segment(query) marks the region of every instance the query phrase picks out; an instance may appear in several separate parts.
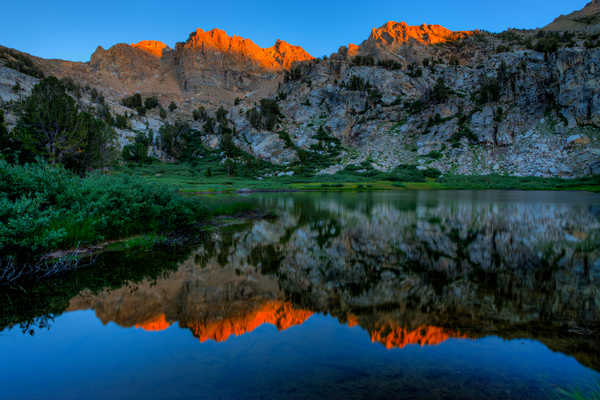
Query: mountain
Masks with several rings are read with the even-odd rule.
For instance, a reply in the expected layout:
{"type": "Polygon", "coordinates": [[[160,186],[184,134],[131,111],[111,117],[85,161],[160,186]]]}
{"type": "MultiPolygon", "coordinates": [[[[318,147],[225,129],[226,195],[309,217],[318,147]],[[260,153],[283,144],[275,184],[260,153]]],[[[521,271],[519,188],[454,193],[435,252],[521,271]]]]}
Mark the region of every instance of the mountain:
{"type": "Polygon", "coordinates": [[[84,63],[33,58],[45,74],[65,78],[70,78],[82,84],[98,88],[110,96],[118,98],[138,92],[146,96],[156,95],[168,104],[169,101],[193,105],[204,103],[215,106],[224,103],[232,104],[235,98],[254,91],[261,98],[273,92],[285,69],[289,69],[295,63],[314,59],[304,49],[279,40],[270,48],[261,48],[249,39],[229,35],[224,31],[217,29],[205,32],[200,28],[190,34],[186,42],[177,43],[174,50],[159,41],[148,40],[133,44],[117,44],[106,50],[100,47],[93,53],[89,62],[84,63]]]}
{"type": "Polygon", "coordinates": [[[419,47],[421,51],[428,46],[459,40],[475,33],[471,31],[463,31],[455,32],[447,29],[439,25],[431,25],[425,24],[418,26],[410,26],[403,22],[399,22],[390,21],[379,28],[374,28],[371,33],[368,39],[359,46],[352,44],[348,45],[348,56],[352,57],[357,56],[370,56],[380,59],[395,58],[402,57],[402,52],[410,48],[419,47]]]}
{"type": "MultiPolygon", "coordinates": [[[[279,173],[333,173],[348,168],[388,171],[402,165],[445,174],[492,174],[573,178],[600,174],[600,81],[597,67],[600,63],[600,39],[591,32],[600,7],[600,0],[594,0],[580,11],[558,19],[543,30],[510,30],[496,34],[483,31],[452,31],[438,25],[411,26],[393,20],[373,30],[362,44],[343,46],[329,57],[314,58],[300,47],[281,41],[263,49],[250,40],[215,29],[208,31],[198,29],[172,48],[159,41],[144,41],[134,44],[118,44],[106,50],[99,46],[87,63],[40,59],[11,49],[0,48],[0,93],[9,127],[16,123],[16,114],[9,104],[27,94],[43,74],[71,79],[83,88],[90,87],[102,93],[110,113],[128,116],[130,128],[118,129],[121,147],[142,131],[155,136],[152,155],[171,162],[157,135],[162,125],[185,121],[198,133],[201,144],[214,150],[220,147],[223,124],[233,132],[232,144],[250,154],[279,166],[279,173]],[[156,96],[164,110],[173,101],[178,108],[165,116],[157,108],[141,112],[122,106],[122,99],[139,92],[143,97],[156,96]],[[204,106],[212,119],[221,105],[227,112],[226,121],[220,121],[214,129],[205,129],[206,118],[192,118],[195,110],[204,106]],[[554,32],[571,27],[586,27],[569,36],[554,32]],[[11,90],[17,81],[22,92],[11,90]]],[[[83,105],[99,108],[86,90],[78,101],[83,105]]]]}
{"type": "Polygon", "coordinates": [[[550,24],[543,28],[545,31],[565,31],[580,32],[595,33],[600,32],[600,0],[593,0],[582,9],[583,10],[576,11],[568,15],[564,15],[557,18],[550,24]]]}

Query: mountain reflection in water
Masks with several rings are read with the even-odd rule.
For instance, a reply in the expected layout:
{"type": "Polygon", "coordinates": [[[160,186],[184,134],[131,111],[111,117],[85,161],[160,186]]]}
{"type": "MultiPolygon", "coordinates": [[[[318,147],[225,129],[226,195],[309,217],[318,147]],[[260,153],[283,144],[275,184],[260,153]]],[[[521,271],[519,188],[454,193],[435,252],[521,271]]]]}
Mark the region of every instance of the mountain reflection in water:
{"type": "MultiPolygon", "coordinates": [[[[94,309],[104,323],[113,321],[124,327],[136,326],[148,330],[162,330],[177,322],[201,340],[225,341],[231,336],[249,332],[266,323],[274,325],[280,330],[304,323],[314,312],[331,314],[350,326],[362,326],[374,341],[393,349],[411,344],[438,344],[449,338],[474,338],[490,335],[537,338],[556,348],[563,347],[564,333],[597,329],[600,318],[600,251],[598,245],[600,226],[597,206],[556,201],[539,202],[549,194],[525,195],[525,201],[513,201],[510,197],[495,199],[491,193],[482,199],[471,199],[471,194],[421,193],[422,198],[398,198],[365,194],[361,201],[342,195],[261,196],[257,199],[263,207],[278,211],[279,218],[212,233],[177,270],[164,278],[94,295],[85,292],[71,300],[69,310],[94,309]]],[[[599,370],[598,354],[589,351],[577,355],[599,370]]],[[[596,340],[589,340],[596,350],[596,340]]]]}
{"type": "Polygon", "coordinates": [[[600,196],[588,194],[500,192],[413,192],[401,193],[253,195],[247,198],[278,214],[277,219],[256,221],[209,232],[175,269],[157,278],[122,283],[121,287],[102,290],[83,290],[69,300],[66,311],[93,310],[100,321],[150,332],[184,328],[201,342],[226,342],[270,323],[280,331],[307,325],[315,315],[328,315],[349,328],[359,327],[385,349],[406,349],[408,345],[433,346],[454,339],[471,342],[492,336],[507,339],[532,339],[573,358],[583,365],[600,372],[600,196]]]}

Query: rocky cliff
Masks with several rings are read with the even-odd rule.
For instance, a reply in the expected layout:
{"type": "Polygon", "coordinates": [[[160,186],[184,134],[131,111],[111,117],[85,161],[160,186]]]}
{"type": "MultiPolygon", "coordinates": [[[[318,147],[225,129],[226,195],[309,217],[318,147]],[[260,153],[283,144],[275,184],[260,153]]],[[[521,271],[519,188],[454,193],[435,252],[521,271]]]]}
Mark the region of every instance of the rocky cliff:
{"type": "Polygon", "coordinates": [[[600,0],[593,0],[585,6],[582,10],[576,11],[568,15],[564,15],[559,17],[550,24],[544,28],[544,30],[551,31],[570,31],[591,32],[595,33],[600,32],[600,0]]]}
{"type": "MultiPolygon", "coordinates": [[[[219,148],[220,135],[204,130],[204,120],[194,121],[191,113],[202,105],[211,113],[222,105],[228,112],[225,122],[233,127],[234,145],[257,157],[279,165],[284,174],[294,174],[306,158],[323,160],[319,173],[333,173],[346,167],[367,162],[378,170],[390,170],[401,164],[417,165],[421,169],[435,168],[444,173],[576,177],[600,174],[600,40],[595,33],[599,3],[595,0],[580,11],[557,20],[543,30],[511,30],[497,34],[479,31],[454,32],[438,25],[411,26],[391,21],[373,31],[362,44],[345,46],[329,57],[315,59],[301,48],[281,41],[269,48],[261,48],[248,39],[228,35],[220,30],[196,30],[173,49],[160,42],[146,41],[131,45],[119,44],[108,49],[98,48],[88,63],[45,60],[14,52],[45,74],[69,78],[102,91],[112,112],[129,115],[132,129],[119,131],[123,145],[137,130],[156,133],[163,124],[182,120],[191,124],[206,147],[219,148]],[[146,96],[157,96],[164,108],[173,100],[179,108],[165,117],[155,109],[142,116],[120,105],[121,98],[138,92],[146,96]],[[264,125],[249,116],[269,112],[258,106],[261,99],[275,100],[279,109],[275,124],[264,125]],[[585,29],[574,28],[563,21],[585,24],[585,29]],[[334,150],[329,144],[340,143],[334,150]]],[[[15,81],[23,82],[24,96],[37,78],[29,76],[27,67],[13,72],[15,63],[7,48],[0,54],[0,97],[7,102],[20,98],[10,90],[15,81]]],[[[155,154],[162,157],[159,137],[155,137],[155,154]]],[[[9,125],[15,122],[10,107],[6,106],[9,125]]]]}

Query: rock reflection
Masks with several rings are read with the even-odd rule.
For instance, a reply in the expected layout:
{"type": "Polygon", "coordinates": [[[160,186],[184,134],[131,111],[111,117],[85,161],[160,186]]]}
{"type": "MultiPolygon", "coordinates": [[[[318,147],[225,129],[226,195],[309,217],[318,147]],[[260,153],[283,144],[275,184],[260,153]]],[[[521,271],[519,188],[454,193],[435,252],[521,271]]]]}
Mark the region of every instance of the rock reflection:
{"type": "Polygon", "coordinates": [[[542,341],[551,348],[573,356],[586,365],[600,370],[600,346],[596,337],[600,320],[600,223],[596,209],[597,197],[577,197],[575,202],[543,194],[491,194],[419,193],[391,196],[366,194],[362,196],[326,195],[262,196],[259,201],[269,209],[278,210],[279,219],[271,221],[258,221],[247,227],[214,232],[175,272],[164,278],[97,294],[83,293],[71,300],[70,310],[94,309],[101,321],[153,331],[165,329],[176,323],[189,330],[200,340],[224,341],[233,336],[250,332],[266,322],[281,330],[304,323],[314,313],[326,313],[351,326],[359,326],[368,331],[372,340],[388,348],[402,348],[410,344],[435,345],[452,338],[477,338],[492,335],[508,338],[530,338],[542,341]]]}

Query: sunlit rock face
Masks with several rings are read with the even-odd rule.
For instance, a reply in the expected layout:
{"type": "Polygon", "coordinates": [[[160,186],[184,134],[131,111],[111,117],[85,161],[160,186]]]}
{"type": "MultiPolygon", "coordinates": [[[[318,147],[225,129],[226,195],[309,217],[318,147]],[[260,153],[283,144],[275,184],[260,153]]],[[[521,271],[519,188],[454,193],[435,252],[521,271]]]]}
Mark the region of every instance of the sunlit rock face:
{"type": "Polygon", "coordinates": [[[271,70],[278,70],[290,68],[294,62],[308,61],[314,58],[298,46],[293,46],[283,41],[278,40],[275,45],[269,48],[261,48],[249,39],[239,37],[239,36],[229,36],[224,30],[216,29],[206,32],[199,28],[195,32],[191,33],[187,41],[180,47],[187,49],[199,51],[206,59],[207,63],[217,60],[209,58],[211,53],[218,53],[217,57],[223,57],[217,61],[224,63],[229,62],[233,65],[238,64],[250,63],[246,67],[258,66],[264,69],[271,70]]]}
{"type": "MultiPolygon", "coordinates": [[[[108,98],[117,102],[123,97],[138,92],[145,96],[157,96],[165,108],[172,100],[178,104],[181,112],[189,113],[199,105],[217,106],[223,103],[231,105],[236,97],[242,97],[249,92],[253,92],[260,99],[273,93],[282,79],[283,70],[288,69],[295,63],[314,59],[304,49],[279,40],[270,48],[261,48],[249,39],[229,35],[220,29],[205,31],[198,29],[189,35],[188,40],[177,44],[173,50],[160,41],[147,40],[131,44],[118,44],[107,49],[100,47],[93,53],[88,63],[38,59],[33,60],[49,75],[71,78],[83,84],[98,88],[108,98]]],[[[115,111],[122,112],[117,106],[115,111]]]]}
{"type": "Polygon", "coordinates": [[[410,26],[404,22],[398,22],[390,21],[380,27],[373,29],[368,39],[359,46],[352,44],[348,45],[348,55],[351,56],[361,55],[366,56],[372,56],[378,59],[386,59],[395,58],[394,53],[404,47],[411,46],[427,46],[462,39],[475,33],[471,31],[452,31],[442,26],[425,24],[418,26],[410,26]]]}
{"type": "Polygon", "coordinates": [[[162,57],[163,50],[168,48],[167,45],[159,41],[146,40],[135,44],[131,44],[131,47],[140,49],[149,53],[159,58],[162,57]]]}
{"type": "Polygon", "coordinates": [[[174,70],[182,91],[195,99],[202,99],[211,94],[229,102],[233,101],[232,95],[243,97],[245,93],[256,91],[264,96],[273,92],[281,81],[283,70],[289,68],[293,63],[313,59],[310,55],[300,47],[294,46],[282,41],[277,41],[275,45],[269,48],[261,48],[249,39],[242,38],[238,36],[230,36],[224,31],[216,29],[206,32],[201,29],[191,33],[186,43],[178,43],[171,56],[174,70]],[[225,94],[230,92],[229,99],[225,94]]]}

